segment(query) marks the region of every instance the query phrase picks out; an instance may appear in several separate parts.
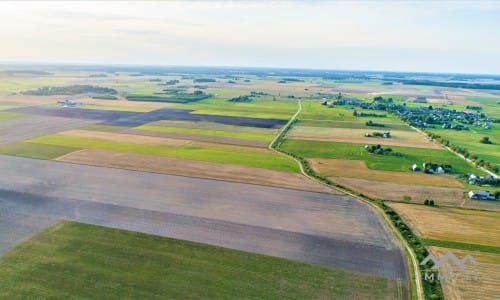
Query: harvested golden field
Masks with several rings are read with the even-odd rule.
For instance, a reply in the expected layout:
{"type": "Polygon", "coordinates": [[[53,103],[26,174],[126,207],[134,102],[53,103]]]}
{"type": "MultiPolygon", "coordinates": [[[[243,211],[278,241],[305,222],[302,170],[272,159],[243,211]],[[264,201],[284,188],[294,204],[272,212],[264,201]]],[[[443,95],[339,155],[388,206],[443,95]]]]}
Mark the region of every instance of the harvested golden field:
{"type": "Polygon", "coordinates": [[[164,120],[150,123],[147,125],[154,125],[172,127],[191,128],[200,129],[215,130],[226,131],[239,132],[260,134],[264,134],[275,135],[279,133],[279,129],[267,128],[263,128],[243,126],[228,125],[224,124],[207,122],[196,122],[184,121],[164,120]]]}
{"type": "Polygon", "coordinates": [[[221,180],[272,186],[304,190],[320,192],[325,192],[334,193],[331,189],[318,183],[312,181],[302,175],[271,170],[226,164],[182,159],[126,153],[120,153],[98,150],[82,150],[59,157],[57,160],[62,161],[83,164],[127,169],[141,171],[187,176],[221,180]]]}
{"type": "Polygon", "coordinates": [[[357,160],[323,159],[316,158],[314,159],[308,159],[311,166],[316,172],[326,177],[346,177],[363,179],[397,183],[406,184],[424,185],[461,188],[463,187],[453,176],[445,175],[433,175],[421,173],[414,173],[398,172],[374,170],[369,169],[364,161],[357,160]]]}
{"type": "Polygon", "coordinates": [[[449,278],[441,282],[446,299],[462,300],[476,299],[481,300],[500,299],[500,255],[491,253],[480,252],[480,253],[464,251],[465,250],[452,249],[437,247],[428,247],[432,254],[439,258],[443,256],[450,250],[456,256],[461,259],[468,254],[472,255],[479,264],[475,266],[467,264],[469,275],[476,271],[478,276],[477,280],[468,280],[465,276],[454,278],[449,278]]]}
{"type": "Polygon", "coordinates": [[[156,137],[117,133],[98,131],[92,131],[76,129],[74,130],[70,130],[58,133],[60,135],[73,136],[78,137],[98,139],[113,141],[118,142],[126,142],[140,144],[160,145],[173,147],[177,146],[181,146],[190,143],[188,140],[175,139],[156,137]]]}
{"type": "Polygon", "coordinates": [[[404,196],[406,195],[411,197],[411,201],[421,203],[427,199],[434,199],[438,205],[444,205],[459,206],[465,201],[464,194],[467,190],[455,188],[438,187],[418,185],[402,184],[387,182],[353,178],[337,177],[327,177],[331,180],[349,188],[360,192],[368,196],[385,200],[404,201],[404,196]]]}
{"type": "Polygon", "coordinates": [[[296,126],[287,134],[287,138],[294,139],[340,142],[368,144],[377,144],[393,146],[413,147],[417,148],[436,149],[443,149],[440,145],[432,142],[422,135],[415,131],[394,130],[382,129],[372,129],[335,128],[321,127],[296,126]],[[390,131],[392,138],[382,138],[366,137],[363,135],[376,131],[382,132],[385,131],[390,131]]]}
{"type": "Polygon", "coordinates": [[[128,134],[140,136],[147,136],[164,138],[185,140],[189,140],[205,142],[244,146],[253,147],[267,148],[269,141],[257,140],[245,139],[230,137],[208,135],[187,133],[173,132],[164,132],[148,130],[132,129],[123,132],[128,134]]]}
{"type": "Polygon", "coordinates": [[[418,236],[425,238],[466,243],[500,247],[500,232],[499,228],[500,222],[500,212],[492,211],[484,211],[445,207],[432,207],[421,205],[417,205],[402,203],[388,203],[392,208],[396,210],[418,236]]]}

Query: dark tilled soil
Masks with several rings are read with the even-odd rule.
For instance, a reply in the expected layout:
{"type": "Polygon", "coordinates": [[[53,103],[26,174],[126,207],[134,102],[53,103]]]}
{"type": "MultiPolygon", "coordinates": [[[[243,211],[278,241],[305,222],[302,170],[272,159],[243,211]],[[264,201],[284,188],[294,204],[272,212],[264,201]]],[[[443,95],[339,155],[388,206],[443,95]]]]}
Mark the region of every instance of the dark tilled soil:
{"type": "Polygon", "coordinates": [[[53,116],[69,118],[88,119],[102,121],[104,125],[108,125],[134,127],[161,120],[172,120],[191,121],[210,122],[231,125],[247,126],[265,128],[278,128],[286,124],[286,120],[241,117],[193,114],[191,110],[174,109],[166,108],[148,112],[138,112],[118,111],[100,110],[75,108],[31,106],[31,107],[14,108],[7,111],[47,116],[53,116]]]}
{"type": "Polygon", "coordinates": [[[0,168],[5,175],[0,177],[0,252],[6,251],[57,220],[67,219],[167,236],[331,266],[394,278],[407,279],[407,271],[404,257],[386,228],[368,205],[347,196],[311,192],[177,176],[148,173],[5,156],[0,155],[0,168]]]}

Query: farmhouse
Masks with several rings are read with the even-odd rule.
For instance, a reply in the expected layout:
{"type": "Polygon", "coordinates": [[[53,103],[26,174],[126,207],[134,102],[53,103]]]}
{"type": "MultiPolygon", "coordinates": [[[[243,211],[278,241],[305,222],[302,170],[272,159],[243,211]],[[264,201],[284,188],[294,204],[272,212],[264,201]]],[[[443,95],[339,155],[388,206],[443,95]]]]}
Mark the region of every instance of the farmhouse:
{"type": "Polygon", "coordinates": [[[470,191],[468,194],[470,199],[477,200],[495,200],[495,196],[489,192],[485,191],[470,191]]]}

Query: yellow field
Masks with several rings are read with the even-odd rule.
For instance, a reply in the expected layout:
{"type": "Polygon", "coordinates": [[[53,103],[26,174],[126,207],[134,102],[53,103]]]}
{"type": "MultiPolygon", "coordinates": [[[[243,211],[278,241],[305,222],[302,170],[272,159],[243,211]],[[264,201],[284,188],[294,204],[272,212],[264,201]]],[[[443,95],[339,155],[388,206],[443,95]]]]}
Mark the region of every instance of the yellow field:
{"type": "Polygon", "coordinates": [[[477,280],[469,280],[464,276],[451,279],[443,280],[441,282],[444,294],[446,299],[461,300],[477,299],[480,300],[500,299],[500,255],[496,254],[483,252],[479,253],[473,252],[472,253],[464,250],[450,249],[438,247],[428,247],[432,254],[439,258],[450,251],[460,259],[470,253],[479,264],[475,266],[471,265],[467,265],[468,269],[464,274],[470,274],[475,275],[477,271],[477,280]]]}
{"type": "Polygon", "coordinates": [[[471,210],[445,207],[432,207],[421,205],[416,205],[401,203],[390,203],[389,205],[396,210],[418,236],[425,238],[458,242],[500,247],[500,232],[499,228],[500,222],[500,212],[471,210]]]}
{"type": "Polygon", "coordinates": [[[397,172],[374,170],[368,169],[364,161],[354,160],[328,159],[309,159],[311,167],[318,173],[326,177],[345,177],[381,181],[405,184],[425,185],[462,188],[463,187],[453,176],[445,175],[434,175],[419,173],[413,173],[397,172]]]}

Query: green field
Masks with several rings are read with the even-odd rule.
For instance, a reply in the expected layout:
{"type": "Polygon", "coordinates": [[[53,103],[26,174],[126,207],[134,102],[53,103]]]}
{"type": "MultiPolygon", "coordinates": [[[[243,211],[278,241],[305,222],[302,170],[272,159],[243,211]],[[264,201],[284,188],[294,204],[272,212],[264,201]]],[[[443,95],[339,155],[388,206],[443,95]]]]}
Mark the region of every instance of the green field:
{"type": "Polygon", "coordinates": [[[187,145],[176,147],[170,147],[155,145],[149,145],[93,139],[59,135],[49,135],[27,140],[32,143],[69,147],[88,149],[98,149],[119,152],[132,153],[172,157],[197,160],[224,163],[276,170],[290,172],[299,172],[299,168],[297,164],[293,159],[275,154],[271,152],[267,154],[247,152],[237,152],[228,150],[207,148],[193,145],[187,145]]]}
{"type": "Polygon", "coordinates": [[[460,131],[440,129],[431,129],[430,131],[448,140],[453,144],[467,149],[470,153],[477,154],[482,159],[500,165],[500,126],[495,123],[493,128],[488,130],[482,128],[472,127],[471,130],[464,131],[460,131]],[[486,136],[489,137],[493,144],[484,144],[480,143],[481,138],[486,136]]]}
{"type": "Polygon", "coordinates": [[[191,109],[196,110],[192,113],[198,114],[221,115],[244,117],[266,118],[275,119],[281,119],[288,120],[296,112],[298,107],[296,101],[289,101],[253,100],[250,102],[241,103],[235,102],[231,102],[226,99],[207,99],[195,103],[191,103],[183,105],[177,105],[178,108],[191,109]]]}
{"type": "Polygon", "coordinates": [[[290,152],[302,157],[309,158],[322,158],[341,159],[364,160],[369,168],[376,170],[397,171],[410,172],[410,167],[414,164],[420,165],[425,162],[431,162],[452,165],[454,172],[460,174],[471,172],[478,174],[483,174],[483,173],[449,151],[444,150],[424,149],[391,146],[394,153],[401,153],[403,156],[369,154],[364,148],[363,144],[332,142],[315,141],[293,140],[285,140],[281,146],[283,150],[290,152]]]}
{"type": "Polygon", "coordinates": [[[337,298],[348,299],[384,299],[396,297],[396,283],[389,279],[262,255],[151,235],[72,222],[61,222],[44,231],[0,257],[0,298],[5,299],[330,299],[337,298]]]}
{"type": "Polygon", "coordinates": [[[142,125],[143,126],[136,127],[136,129],[153,131],[164,132],[173,132],[191,134],[209,135],[214,136],[226,137],[255,140],[270,141],[275,137],[273,135],[250,133],[238,132],[218,130],[213,130],[193,128],[172,127],[168,126],[142,125]]]}
{"type": "Polygon", "coordinates": [[[61,156],[75,151],[80,150],[80,148],[71,147],[63,146],[42,144],[23,142],[14,143],[5,145],[0,145],[0,154],[4,154],[9,155],[42,159],[54,159],[61,156]]]}
{"type": "Polygon", "coordinates": [[[491,253],[500,254],[500,247],[484,245],[465,243],[451,241],[447,241],[430,239],[421,239],[423,243],[427,246],[434,246],[439,247],[456,249],[472,251],[477,251],[491,253]]]}
{"type": "Polygon", "coordinates": [[[18,113],[8,112],[0,111],[0,121],[7,121],[13,119],[20,118],[28,116],[29,115],[18,113]]]}

